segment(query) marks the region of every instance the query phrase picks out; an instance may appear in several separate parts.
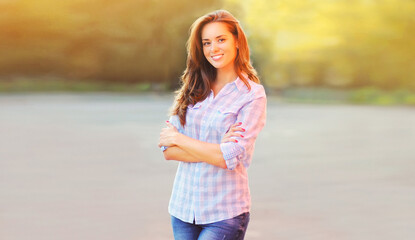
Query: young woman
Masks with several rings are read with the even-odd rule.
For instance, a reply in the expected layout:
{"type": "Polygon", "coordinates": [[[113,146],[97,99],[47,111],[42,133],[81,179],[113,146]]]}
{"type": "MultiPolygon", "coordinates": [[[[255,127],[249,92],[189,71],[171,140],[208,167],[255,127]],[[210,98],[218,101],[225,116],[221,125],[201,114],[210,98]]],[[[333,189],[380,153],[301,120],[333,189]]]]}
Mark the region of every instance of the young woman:
{"type": "Polygon", "coordinates": [[[227,11],[219,10],[201,17],[193,23],[187,45],[187,67],[181,79],[182,85],[177,94],[170,119],[166,123],[168,127],[161,129],[159,145],[162,149],[166,160],[176,160],[180,162],[177,171],[169,206],[173,230],[175,239],[185,240],[190,239],[243,239],[248,224],[251,203],[248,182],[247,169],[251,163],[256,137],[265,124],[266,114],[266,97],[264,89],[260,84],[255,70],[250,63],[249,50],[246,37],[238,21],[227,11]]]}

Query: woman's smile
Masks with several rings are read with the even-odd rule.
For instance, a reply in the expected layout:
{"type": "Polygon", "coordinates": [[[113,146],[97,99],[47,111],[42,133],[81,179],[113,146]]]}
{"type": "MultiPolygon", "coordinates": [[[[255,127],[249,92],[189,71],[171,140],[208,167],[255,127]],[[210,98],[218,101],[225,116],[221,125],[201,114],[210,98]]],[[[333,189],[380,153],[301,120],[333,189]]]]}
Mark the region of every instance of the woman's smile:
{"type": "Polygon", "coordinates": [[[210,57],[215,61],[219,61],[222,57],[224,54],[217,54],[210,57]]]}

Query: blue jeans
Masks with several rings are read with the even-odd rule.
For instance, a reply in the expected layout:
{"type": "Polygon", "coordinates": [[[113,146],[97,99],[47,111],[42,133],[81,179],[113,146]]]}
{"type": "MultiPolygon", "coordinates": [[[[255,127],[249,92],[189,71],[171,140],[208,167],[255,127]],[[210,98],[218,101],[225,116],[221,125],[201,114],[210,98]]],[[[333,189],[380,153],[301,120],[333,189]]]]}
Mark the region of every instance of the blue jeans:
{"type": "Polygon", "coordinates": [[[200,224],[190,223],[184,222],[177,218],[171,215],[171,220],[173,229],[174,239],[177,240],[239,240],[243,240],[245,235],[246,230],[250,219],[250,213],[246,212],[233,218],[217,222],[206,224],[200,224]]]}

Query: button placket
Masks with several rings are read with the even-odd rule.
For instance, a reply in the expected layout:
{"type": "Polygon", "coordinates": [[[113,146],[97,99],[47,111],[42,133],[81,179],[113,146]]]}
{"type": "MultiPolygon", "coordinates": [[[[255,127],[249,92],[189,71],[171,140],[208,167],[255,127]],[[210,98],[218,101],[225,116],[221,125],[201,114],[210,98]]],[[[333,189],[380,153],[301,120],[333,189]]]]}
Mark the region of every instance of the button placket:
{"type": "Polygon", "coordinates": [[[202,109],[201,124],[200,132],[199,136],[201,137],[200,140],[202,140],[202,141],[207,139],[208,131],[202,131],[202,129],[204,129],[208,128],[209,122],[206,117],[212,103],[213,92],[205,99],[204,104],[204,108],[202,109]]]}

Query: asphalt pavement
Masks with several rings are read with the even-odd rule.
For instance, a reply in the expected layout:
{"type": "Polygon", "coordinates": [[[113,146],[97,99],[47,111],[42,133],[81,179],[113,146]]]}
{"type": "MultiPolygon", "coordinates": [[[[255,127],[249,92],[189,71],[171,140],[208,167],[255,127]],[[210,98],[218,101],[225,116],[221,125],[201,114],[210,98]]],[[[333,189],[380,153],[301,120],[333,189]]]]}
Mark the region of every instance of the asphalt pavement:
{"type": "MultiPolygon", "coordinates": [[[[159,131],[164,125],[173,96],[152,94],[128,95],[104,93],[98,94],[4,94],[0,95],[0,240],[126,240],[141,239],[160,240],[173,238],[167,208],[177,164],[173,161],[166,161],[157,147],[159,131]]],[[[247,240],[267,239],[286,240],[415,240],[415,108],[348,105],[334,104],[326,105],[286,103],[269,96],[267,123],[257,140],[255,153],[249,173],[252,202],[251,220],[246,235],[247,240]]]]}

